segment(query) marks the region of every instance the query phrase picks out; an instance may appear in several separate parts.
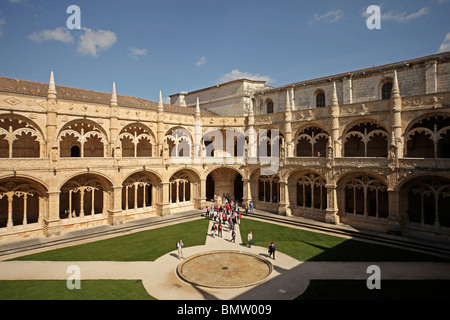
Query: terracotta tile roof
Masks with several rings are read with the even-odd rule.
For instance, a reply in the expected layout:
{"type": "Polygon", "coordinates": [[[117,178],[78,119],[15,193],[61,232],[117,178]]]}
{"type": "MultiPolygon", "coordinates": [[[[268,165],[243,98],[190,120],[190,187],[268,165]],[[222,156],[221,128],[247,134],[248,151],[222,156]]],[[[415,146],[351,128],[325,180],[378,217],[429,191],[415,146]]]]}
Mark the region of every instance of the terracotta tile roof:
{"type": "MultiPolygon", "coordinates": [[[[29,95],[43,97],[47,97],[48,84],[44,83],[0,77],[0,92],[16,94],[29,95]]],[[[60,86],[56,85],[57,97],[60,99],[108,105],[110,105],[111,93],[107,93],[75,88],[60,86]]],[[[140,98],[122,95],[117,95],[118,104],[121,107],[137,108],[142,109],[157,110],[158,103],[140,98]]],[[[164,104],[164,112],[195,115],[195,107],[183,107],[174,105],[164,104]]],[[[217,115],[209,110],[201,109],[201,116],[215,116],[217,115]]]]}

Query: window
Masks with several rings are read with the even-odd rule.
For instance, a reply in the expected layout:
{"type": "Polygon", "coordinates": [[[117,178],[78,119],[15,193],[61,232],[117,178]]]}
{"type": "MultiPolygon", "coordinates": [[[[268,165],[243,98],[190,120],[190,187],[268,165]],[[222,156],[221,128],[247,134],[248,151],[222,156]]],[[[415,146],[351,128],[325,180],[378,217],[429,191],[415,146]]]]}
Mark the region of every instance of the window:
{"type": "Polygon", "coordinates": [[[382,96],[382,100],[389,99],[391,98],[392,87],[393,85],[392,81],[391,81],[384,83],[382,87],[382,93],[381,91],[382,96]]]}
{"type": "Polygon", "coordinates": [[[272,101],[268,101],[267,104],[267,111],[268,115],[269,113],[273,113],[274,111],[274,106],[272,101]]]}
{"type": "Polygon", "coordinates": [[[318,92],[316,95],[316,106],[317,108],[321,107],[325,107],[325,93],[323,92],[318,92]]]}
{"type": "Polygon", "coordinates": [[[79,146],[75,145],[71,147],[71,157],[80,157],[80,150],[79,146]]]}

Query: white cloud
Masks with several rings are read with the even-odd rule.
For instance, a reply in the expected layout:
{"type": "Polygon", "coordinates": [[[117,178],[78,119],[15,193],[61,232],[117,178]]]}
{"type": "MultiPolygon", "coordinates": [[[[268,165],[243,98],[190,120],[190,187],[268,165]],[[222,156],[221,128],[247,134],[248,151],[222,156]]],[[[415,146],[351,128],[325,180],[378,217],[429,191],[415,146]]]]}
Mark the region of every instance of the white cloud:
{"type": "Polygon", "coordinates": [[[425,8],[422,8],[416,12],[411,13],[403,12],[396,12],[392,11],[392,10],[385,13],[382,13],[381,18],[383,20],[390,21],[388,20],[394,21],[400,23],[409,21],[420,17],[429,13],[429,11],[430,11],[428,7],[423,7],[425,8]]]}
{"type": "Polygon", "coordinates": [[[1,38],[3,34],[2,31],[2,25],[6,24],[6,20],[2,18],[0,18],[0,36],[1,38]]]}
{"type": "Polygon", "coordinates": [[[443,42],[441,44],[439,48],[439,49],[438,53],[449,51],[450,51],[450,32],[448,33],[447,33],[445,37],[443,42]]]}
{"type": "Polygon", "coordinates": [[[224,75],[217,80],[220,83],[228,82],[233,80],[245,78],[245,79],[262,81],[266,81],[267,84],[274,82],[274,78],[273,80],[270,76],[262,76],[258,74],[253,74],[246,72],[242,72],[237,69],[235,69],[230,72],[224,75]]]}
{"type": "Polygon", "coordinates": [[[344,13],[342,10],[338,9],[337,10],[333,10],[329,11],[322,15],[314,14],[314,18],[316,21],[320,21],[322,20],[331,23],[333,23],[339,20],[343,17],[344,13]]]}
{"type": "Polygon", "coordinates": [[[132,47],[128,49],[130,50],[129,55],[132,59],[136,60],[140,57],[147,55],[148,52],[147,49],[141,49],[132,47]]]}
{"type": "Polygon", "coordinates": [[[115,33],[111,31],[105,30],[99,30],[95,31],[89,28],[81,28],[86,32],[80,36],[80,41],[77,50],[80,54],[85,55],[90,55],[94,57],[98,57],[99,50],[107,50],[117,41],[117,37],[115,33]]]}
{"type": "Polygon", "coordinates": [[[206,59],[205,57],[201,57],[195,64],[196,66],[200,66],[206,63],[206,59]]]}
{"type": "Polygon", "coordinates": [[[75,42],[73,37],[70,33],[67,28],[61,27],[59,27],[53,30],[44,30],[37,32],[35,32],[29,35],[28,38],[38,43],[42,43],[42,42],[51,40],[60,41],[66,43],[71,43],[75,42]]]}

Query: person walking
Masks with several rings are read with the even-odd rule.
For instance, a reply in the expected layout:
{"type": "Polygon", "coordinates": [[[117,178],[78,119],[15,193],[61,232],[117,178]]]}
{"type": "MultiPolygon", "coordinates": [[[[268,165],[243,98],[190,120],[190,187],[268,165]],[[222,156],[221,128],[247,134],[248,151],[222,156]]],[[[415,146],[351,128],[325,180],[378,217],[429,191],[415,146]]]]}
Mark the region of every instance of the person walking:
{"type": "Polygon", "coordinates": [[[215,238],[215,234],[217,229],[216,224],[214,223],[211,229],[212,233],[212,237],[215,238]]]}
{"type": "Polygon", "coordinates": [[[252,244],[253,244],[253,240],[252,231],[250,231],[247,237],[248,239],[248,243],[250,249],[252,244]]]}
{"type": "Polygon", "coordinates": [[[221,223],[219,221],[218,232],[218,236],[222,237],[222,231],[223,227],[221,223]]]}
{"type": "Polygon", "coordinates": [[[179,240],[178,244],[177,242],[178,253],[178,257],[179,259],[181,258],[185,259],[184,258],[183,254],[182,249],[184,245],[182,241],[183,240],[179,240]]]}
{"type": "Polygon", "coordinates": [[[273,240],[269,245],[269,251],[268,249],[269,257],[272,255],[273,260],[275,260],[275,253],[276,249],[275,248],[275,244],[273,240]]]}
{"type": "Polygon", "coordinates": [[[236,233],[234,229],[232,231],[232,237],[231,242],[235,243],[235,241],[236,233]]]}

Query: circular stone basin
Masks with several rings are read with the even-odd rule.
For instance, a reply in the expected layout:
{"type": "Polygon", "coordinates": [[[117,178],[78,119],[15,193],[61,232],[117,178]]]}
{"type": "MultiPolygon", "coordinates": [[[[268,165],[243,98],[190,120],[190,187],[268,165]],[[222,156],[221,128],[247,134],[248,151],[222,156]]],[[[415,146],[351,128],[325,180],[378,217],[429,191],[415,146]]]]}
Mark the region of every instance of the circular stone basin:
{"type": "Polygon", "coordinates": [[[236,288],[254,285],[266,280],[272,271],[273,268],[271,263],[258,255],[254,254],[237,251],[213,251],[193,255],[178,265],[177,270],[178,275],[185,281],[195,285],[213,288],[236,288]]]}

